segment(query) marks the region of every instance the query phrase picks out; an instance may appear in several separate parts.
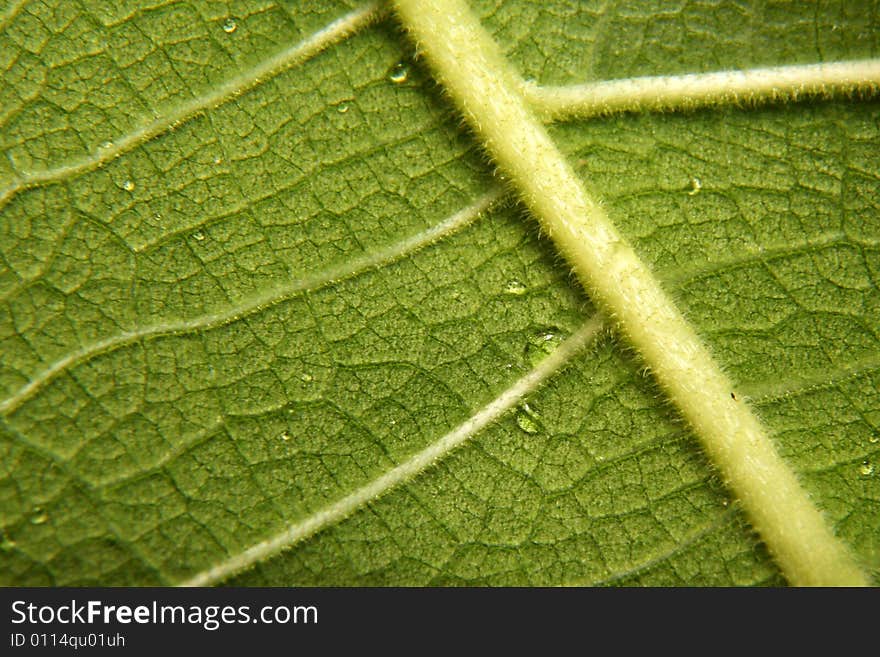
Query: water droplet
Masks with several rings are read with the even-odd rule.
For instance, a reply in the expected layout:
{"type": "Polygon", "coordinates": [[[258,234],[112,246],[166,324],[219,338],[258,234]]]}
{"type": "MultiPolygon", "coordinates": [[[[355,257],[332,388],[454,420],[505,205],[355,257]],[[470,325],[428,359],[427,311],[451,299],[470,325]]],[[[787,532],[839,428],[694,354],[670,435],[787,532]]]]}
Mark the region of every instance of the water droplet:
{"type": "Polygon", "coordinates": [[[230,34],[236,31],[237,27],[237,20],[233,17],[229,17],[223,22],[222,27],[223,31],[230,34]]]}
{"type": "Polygon", "coordinates": [[[125,191],[132,192],[135,188],[135,183],[131,180],[129,179],[124,181],[122,186],[125,191]]]}
{"type": "Polygon", "coordinates": [[[729,500],[725,499],[722,502],[722,506],[724,507],[728,507],[729,505],[729,500]]]}
{"type": "Polygon", "coordinates": [[[511,280],[506,284],[505,289],[505,293],[513,295],[520,296],[526,293],[527,289],[526,285],[521,282],[517,280],[511,280]]]}
{"type": "Polygon", "coordinates": [[[516,418],[516,422],[520,429],[529,434],[535,434],[539,432],[539,425],[530,417],[523,413],[517,413],[516,418]]]}
{"type": "Polygon", "coordinates": [[[153,217],[153,221],[157,223],[161,223],[162,219],[162,215],[160,213],[156,213],[153,217]]]}
{"type": "Polygon", "coordinates": [[[693,196],[699,193],[702,187],[701,179],[697,177],[693,177],[690,182],[690,189],[687,194],[693,196]]]}
{"type": "Polygon", "coordinates": [[[539,432],[541,428],[539,421],[540,415],[526,403],[524,403],[518,408],[515,418],[516,423],[519,428],[526,433],[531,434],[535,434],[539,432]]]}
{"type": "Polygon", "coordinates": [[[105,150],[108,149],[112,148],[114,145],[112,141],[108,140],[105,141],[104,141],[100,144],[100,148],[105,150]]]}
{"type": "Polygon", "coordinates": [[[30,519],[31,524],[36,525],[41,525],[45,523],[48,519],[48,514],[41,509],[37,508],[34,514],[30,519]]]}
{"type": "Polygon", "coordinates": [[[291,440],[292,436],[288,431],[285,431],[281,433],[279,437],[282,441],[287,442],[291,440]]]}
{"type": "Polygon", "coordinates": [[[213,160],[214,164],[217,165],[221,164],[223,161],[222,157],[220,156],[215,156],[213,160]]]}
{"type": "Polygon", "coordinates": [[[526,357],[533,366],[536,365],[556,349],[563,339],[559,329],[553,328],[546,328],[532,334],[529,338],[525,350],[526,357]]]}
{"type": "Polygon", "coordinates": [[[200,231],[198,231],[193,234],[193,238],[197,241],[202,241],[205,239],[205,235],[200,231]]]}
{"type": "Polygon", "coordinates": [[[880,442],[880,435],[876,434],[874,434],[869,437],[869,442],[873,444],[880,442]]]}
{"type": "Polygon", "coordinates": [[[874,472],[874,465],[870,461],[866,460],[860,465],[859,472],[860,470],[861,475],[866,476],[871,476],[874,472]]]}
{"type": "Polygon", "coordinates": [[[313,381],[313,376],[307,373],[305,373],[301,375],[301,380],[308,383],[309,382],[313,381]]]}
{"type": "Polygon", "coordinates": [[[401,84],[407,81],[409,73],[409,69],[407,65],[401,62],[394,65],[389,72],[389,79],[396,84],[401,84]]]}
{"type": "Polygon", "coordinates": [[[349,110],[349,103],[345,102],[341,103],[337,106],[337,112],[341,114],[347,113],[349,110]]]}

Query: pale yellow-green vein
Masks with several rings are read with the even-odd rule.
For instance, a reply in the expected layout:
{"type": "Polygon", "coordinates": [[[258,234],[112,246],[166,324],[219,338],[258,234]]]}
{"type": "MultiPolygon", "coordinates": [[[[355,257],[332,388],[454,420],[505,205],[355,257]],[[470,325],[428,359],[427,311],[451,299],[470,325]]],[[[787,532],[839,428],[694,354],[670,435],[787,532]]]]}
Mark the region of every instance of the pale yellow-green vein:
{"type": "Polygon", "coordinates": [[[743,506],[790,582],[799,585],[864,585],[868,580],[777,452],[766,431],[748,405],[731,394],[735,388],[651,272],[616,229],[599,203],[589,196],[522,93],[523,81],[505,60],[498,47],[463,0],[395,0],[399,16],[416,41],[430,66],[484,143],[491,157],[507,174],[536,219],[574,269],[587,291],[641,354],[662,387],[692,427],[701,444],[743,506]]]}
{"type": "Polygon", "coordinates": [[[393,244],[311,275],[292,280],[252,296],[243,302],[217,312],[182,321],[159,323],[121,332],[84,346],[63,356],[31,376],[28,382],[0,403],[0,416],[12,413],[53,379],[73,366],[102,354],[151,337],[182,334],[223,325],[307,291],[314,290],[351,278],[363,272],[389,264],[415,251],[454,233],[473,221],[503,196],[503,190],[495,188],[478,198],[475,202],[436,225],[393,244]]]}
{"type": "Polygon", "coordinates": [[[347,14],[300,42],[279,52],[248,70],[191,99],[129,133],[119,136],[86,156],[67,164],[44,170],[19,172],[9,185],[0,192],[0,209],[18,193],[23,190],[51,182],[62,180],[99,167],[146,142],[187,121],[201,112],[217,106],[255,87],[268,78],[308,60],[332,45],[344,39],[379,19],[385,13],[381,3],[372,2],[347,14]]]}
{"type": "Polygon", "coordinates": [[[599,335],[604,326],[603,318],[597,315],[590,319],[577,331],[563,342],[528,373],[454,429],[424,449],[349,494],[268,538],[237,553],[182,582],[180,586],[204,586],[219,583],[238,573],[274,556],[330,526],[334,525],[387,492],[403,484],[433,465],[511,409],[522,399],[539,388],[548,378],[564,366],[599,335]]]}
{"type": "Polygon", "coordinates": [[[669,111],[684,111],[710,107],[736,105],[754,105],[775,102],[791,102],[804,99],[844,97],[852,95],[874,95],[880,90],[880,59],[860,60],[712,72],[708,73],[665,76],[651,76],[559,86],[539,86],[533,83],[523,84],[523,92],[535,111],[547,121],[571,118],[587,118],[624,112],[669,111]]]}

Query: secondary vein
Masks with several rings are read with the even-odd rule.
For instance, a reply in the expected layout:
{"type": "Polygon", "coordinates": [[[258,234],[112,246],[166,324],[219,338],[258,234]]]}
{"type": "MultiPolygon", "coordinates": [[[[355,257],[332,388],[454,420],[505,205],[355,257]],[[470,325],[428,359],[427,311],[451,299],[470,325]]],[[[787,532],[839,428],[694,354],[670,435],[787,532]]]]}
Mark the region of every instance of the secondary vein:
{"type": "Polygon", "coordinates": [[[584,287],[641,354],[663,388],[693,428],[702,445],[740,501],[789,581],[797,585],[862,585],[868,582],[843,543],[835,536],[790,469],[780,458],[761,423],[747,404],[734,398],[732,385],[695,332],[662,289],[658,281],[610,221],[599,203],[589,196],[522,93],[523,81],[504,59],[498,47],[463,0],[395,0],[398,13],[441,82],[462,111],[496,163],[507,172],[515,188],[577,274],[584,287]]]}
{"type": "Polygon", "coordinates": [[[164,335],[177,335],[223,325],[307,291],[312,291],[351,278],[371,269],[390,264],[411,253],[456,232],[469,224],[503,197],[504,189],[496,188],[482,195],[471,204],[430,228],[378,250],[309,276],[288,281],[281,285],[256,295],[241,303],[217,312],[179,321],[159,323],[120,333],[89,344],[60,358],[32,376],[27,383],[10,396],[0,402],[0,415],[9,415],[56,377],[76,364],[84,362],[96,356],[148,338],[164,335]]]}
{"type": "Polygon", "coordinates": [[[377,20],[384,14],[384,7],[378,2],[372,2],[345,15],[296,44],[279,52],[239,75],[231,78],[205,94],[191,99],[163,115],[127,134],[117,138],[107,145],[74,162],[46,170],[20,173],[0,194],[0,209],[20,191],[51,182],[61,180],[97,168],[206,110],[217,106],[253,88],[266,79],[310,59],[330,46],[344,39],[377,20]]]}
{"type": "Polygon", "coordinates": [[[344,519],[358,509],[422,472],[472,437],[513,407],[527,395],[535,390],[553,374],[565,365],[599,335],[603,327],[603,317],[596,315],[585,323],[578,331],[564,341],[531,371],[457,427],[424,449],[348,495],[267,539],[186,580],[180,586],[206,586],[221,582],[229,577],[279,553],[295,544],[344,519]]]}
{"type": "Polygon", "coordinates": [[[665,111],[684,111],[723,105],[753,105],[771,102],[789,102],[807,98],[829,98],[834,96],[875,94],[880,88],[880,58],[850,61],[722,71],[700,74],[638,77],[561,86],[539,86],[533,83],[523,84],[523,92],[535,111],[546,120],[582,118],[626,112],[665,111]]]}

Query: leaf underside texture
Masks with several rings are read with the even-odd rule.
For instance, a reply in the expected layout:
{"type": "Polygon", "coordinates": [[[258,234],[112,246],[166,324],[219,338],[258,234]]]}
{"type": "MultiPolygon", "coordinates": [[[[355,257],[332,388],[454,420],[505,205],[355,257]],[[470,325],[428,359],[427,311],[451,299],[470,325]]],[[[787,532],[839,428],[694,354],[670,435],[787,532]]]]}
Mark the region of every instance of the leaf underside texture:
{"type": "MultiPolygon", "coordinates": [[[[15,188],[0,210],[0,396],[0,581],[4,584],[176,584],[190,579],[344,500],[477,415],[586,324],[596,312],[557,255],[516,203],[498,200],[502,183],[391,19],[383,19],[226,97],[92,168],[64,171],[218,89],[360,8],[342,3],[173,3],[150,5],[13,2],[1,16],[0,190],[15,188]]],[[[633,114],[553,124],[551,135],[638,253],[655,272],[767,427],[777,448],[840,537],[875,578],[880,570],[880,370],[880,186],[878,101],[843,100],[659,114],[633,114]]],[[[782,584],[782,576],[686,427],[625,343],[608,336],[578,352],[515,407],[414,477],[225,583],[284,585],[782,584]]],[[[677,5],[475,2],[473,8],[523,76],[548,84],[868,58],[878,55],[877,8],[862,3],[769,5],[722,2],[677,5]]]]}

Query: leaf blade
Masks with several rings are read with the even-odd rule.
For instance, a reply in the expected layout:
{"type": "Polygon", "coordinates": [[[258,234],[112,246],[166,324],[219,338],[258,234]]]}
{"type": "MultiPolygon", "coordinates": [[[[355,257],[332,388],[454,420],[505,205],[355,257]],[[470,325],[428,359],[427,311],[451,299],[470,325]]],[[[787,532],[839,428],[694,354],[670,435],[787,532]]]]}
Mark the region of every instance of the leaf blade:
{"type": "MultiPolygon", "coordinates": [[[[391,267],[342,284],[282,313],[236,324],[226,332],[134,346],[123,357],[103,359],[50,386],[3,423],[2,486],[3,577],[14,583],[174,583],[267,536],[429,443],[532,366],[536,335],[573,332],[588,309],[547,246],[512,208],[498,209],[461,233],[391,267]],[[283,431],[310,436],[303,453],[281,450],[283,431]],[[99,482],[121,472],[137,475],[113,488],[99,482]],[[293,329],[280,360],[275,352],[285,327],[293,329]],[[301,418],[291,427],[284,404],[292,400],[301,418]],[[510,282],[523,283],[525,295],[507,292],[510,282]],[[211,433],[218,415],[232,419],[211,433]]],[[[416,65],[402,85],[387,80],[392,66],[408,57],[394,28],[381,24],[231,103],[67,185],[28,191],[2,210],[4,310],[3,391],[18,389],[41,362],[122,329],[216,312],[279,280],[341,263],[434,225],[487,190],[492,174],[416,65]]],[[[509,417],[431,472],[236,582],[289,583],[574,583],[616,576],[671,550],[724,513],[724,490],[637,366],[619,346],[608,344],[589,361],[577,361],[528,403],[540,414],[541,432],[528,435],[509,417]],[[655,486],[641,489],[639,464],[647,459],[655,486]]],[[[875,105],[840,108],[832,104],[684,117],[634,117],[552,130],[599,188],[627,235],[659,271],[675,273],[785,244],[842,232],[834,217],[844,216],[848,239],[861,249],[870,285],[859,293],[862,317],[875,316],[876,152],[875,105]],[[634,161],[651,169],[648,186],[626,175],[634,161]],[[708,163],[699,195],[687,196],[696,166],[708,163]],[[828,190],[827,168],[841,172],[839,205],[828,190]],[[737,196],[771,220],[737,214],[737,196]]],[[[581,80],[592,70],[606,76],[691,72],[701,52],[713,52],[712,67],[815,61],[811,16],[769,21],[759,12],[749,16],[759,35],[746,48],[717,31],[704,49],[685,49],[696,30],[652,32],[651,14],[582,12],[548,32],[571,7],[547,4],[486,9],[523,70],[547,83],[581,80]],[[620,27],[640,36],[615,57],[620,27]],[[591,56],[571,45],[598,43],[591,56]]],[[[807,485],[859,555],[877,571],[876,479],[859,474],[862,459],[877,459],[873,368],[845,384],[760,408],[807,485]],[[816,442],[814,427],[845,426],[816,442]]],[[[722,272],[678,292],[730,371],[756,389],[769,385],[768,361],[798,372],[821,354],[821,340],[799,347],[804,328],[780,333],[790,344],[762,358],[761,333],[737,341],[724,332],[736,315],[712,299],[711,290],[737,290],[722,297],[767,323],[784,315],[784,297],[749,295],[753,279],[766,291],[773,277],[756,265],[724,286],[722,272]]],[[[776,571],[736,511],[731,521],[624,582],[741,584],[778,582],[776,571]]],[[[820,22],[840,57],[871,56],[876,30],[863,39],[865,14],[820,22]]],[[[774,275],[804,271],[814,283],[854,259],[838,246],[823,260],[784,258],[774,275]]],[[[349,10],[330,4],[292,22],[317,28],[349,10]]],[[[240,50],[256,58],[289,34],[272,20],[265,23],[263,46],[240,50]]],[[[873,352],[865,338],[809,371],[873,352]]],[[[713,20],[714,8],[690,6],[671,26],[713,20]]],[[[246,34],[251,9],[243,10],[233,40],[246,34]]],[[[844,329],[823,319],[832,337],[844,329]]]]}

